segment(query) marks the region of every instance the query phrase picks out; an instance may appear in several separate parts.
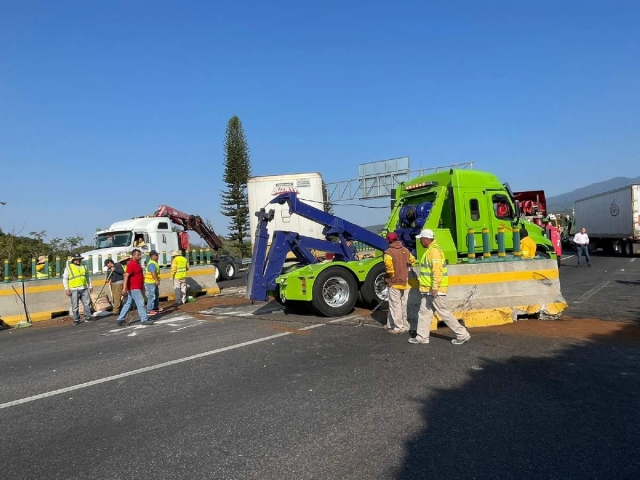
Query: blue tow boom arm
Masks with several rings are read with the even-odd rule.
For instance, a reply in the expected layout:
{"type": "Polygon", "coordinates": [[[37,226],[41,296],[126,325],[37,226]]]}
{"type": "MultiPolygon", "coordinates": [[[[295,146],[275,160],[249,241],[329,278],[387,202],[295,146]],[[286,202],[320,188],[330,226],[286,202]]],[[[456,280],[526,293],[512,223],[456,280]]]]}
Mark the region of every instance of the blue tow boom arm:
{"type": "Polygon", "coordinates": [[[282,231],[275,231],[268,251],[268,224],[274,217],[274,210],[267,211],[263,208],[254,214],[258,217],[258,224],[256,228],[253,254],[247,281],[247,299],[263,301],[268,300],[268,292],[276,289],[276,279],[282,272],[288,253],[292,252],[298,261],[304,265],[319,263],[310,250],[316,250],[333,253],[338,261],[353,261],[357,260],[350,250],[346,242],[352,240],[361,242],[375,249],[383,251],[388,247],[386,240],[382,237],[346,220],[309,205],[299,200],[295,192],[279,194],[269,204],[288,204],[290,214],[296,214],[324,226],[322,233],[326,240],[302,236],[296,232],[282,231]],[[327,239],[331,237],[338,238],[339,243],[327,239]]]}

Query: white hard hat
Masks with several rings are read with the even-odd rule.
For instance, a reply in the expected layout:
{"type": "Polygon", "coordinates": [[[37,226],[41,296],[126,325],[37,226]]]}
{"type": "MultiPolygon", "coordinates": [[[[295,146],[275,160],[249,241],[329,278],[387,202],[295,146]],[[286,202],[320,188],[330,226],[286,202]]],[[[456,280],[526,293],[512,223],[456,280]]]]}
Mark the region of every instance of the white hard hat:
{"type": "Polygon", "coordinates": [[[421,231],[420,234],[415,237],[416,239],[425,238],[430,239],[434,239],[434,232],[430,229],[425,229],[421,231]]]}

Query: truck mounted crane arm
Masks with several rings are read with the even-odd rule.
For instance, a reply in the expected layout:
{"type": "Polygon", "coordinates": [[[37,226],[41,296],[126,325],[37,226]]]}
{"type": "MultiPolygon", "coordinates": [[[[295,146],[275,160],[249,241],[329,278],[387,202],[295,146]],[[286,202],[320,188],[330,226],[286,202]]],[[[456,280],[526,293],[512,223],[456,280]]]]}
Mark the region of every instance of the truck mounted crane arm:
{"type": "Polygon", "coordinates": [[[247,281],[247,299],[265,301],[268,297],[268,291],[276,289],[275,281],[284,266],[288,252],[292,252],[302,265],[317,264],[317,259],[312,255],[311,250],[317,250],[334,253],[336,260],[347,262],[357,260],[346,243],[349,240],[359,241],[377,250],[384,251],[388,246],[386,239],[362,227],[300,201],[295,192],[279,194],[269,204],[288,204],[290,213],[298,215],[324,226],[323,230],[326,240],[312,238],[300,235],[296,232],[274,231],[270,247],[268,246],[269,236],[267,226],[274,217],[274,211],[263,209],[256,213],[258,220],[255,235],[255,245],[247,281]]]}
{"type": "Polygon", "coordinates": [[[206,225],[201,217],[196,215],[189,215],[174,208],[166,205],[160,205],[154,214],[157,217],[167,217],[174,223],[180,226],[185,230],[194,231],[214,250],[218,250],[223,246],[221,241],[217,234],[206,225]]]}

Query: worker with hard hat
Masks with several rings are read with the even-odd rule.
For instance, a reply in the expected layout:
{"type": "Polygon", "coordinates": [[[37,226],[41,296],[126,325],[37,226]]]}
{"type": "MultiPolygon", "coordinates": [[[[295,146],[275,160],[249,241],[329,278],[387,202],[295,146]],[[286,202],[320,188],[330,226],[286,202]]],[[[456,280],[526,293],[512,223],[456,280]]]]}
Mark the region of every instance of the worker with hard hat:
{"type": "Polygon", "coordinates": [[[49,277],[48,273],[46,271],[46,267],[47,257],[45,256],[39,256],[37,260],[36,269],[36,279],[48,279],[49,277]]]}
{"type": "Polygon", "coordinates": [[[93,291],[91,281],[86,266],[81,263],[84,258],[79,254],[74,254],[63,274],[63,285],[67,296],[71,298],[71,306],[74,326],[82,323],[79,312],[79,302],[82,302],[83,307],[84,321],[91,322],[91,300],[90,295],[93,291]]]}
{"type": "Polygon", "coordinates": [[[444,253],[436,241],[434,233],[431,229],[424,229],[415,237],[426,250],[420,260],[419,288],[422,297],[418,316],[417,334],[415,338],[409,338],[409,344],[429,344],[431,326],[435,311],[457,337],[450,342],[455,345],[461,345],[467,342],[471,337],[466,328],[461,325],[449,309],[445,299],[448,287],[448,274],[444,253]]]}

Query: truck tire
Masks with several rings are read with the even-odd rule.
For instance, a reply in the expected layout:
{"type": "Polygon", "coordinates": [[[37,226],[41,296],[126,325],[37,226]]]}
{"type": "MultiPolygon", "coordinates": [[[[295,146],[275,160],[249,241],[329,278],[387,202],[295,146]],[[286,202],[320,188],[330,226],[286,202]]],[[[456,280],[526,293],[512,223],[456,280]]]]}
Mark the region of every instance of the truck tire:
{"type": "Polygon", "coordinates": [[[358,295],[358,290],[356,281],[352,274],[346,269],[339,267],[329,267],[323,271],[316,277],[313,288],[313,294],[312,305],[316,312],[327,317],[333,317],[342,316],[352,311],[356,302],[358,295]]]}
{"type": "Polygon", "coordinates": [[[215,268],[215,279],[216,283],[220,281],[221,279],[221,274],[220,265],[216,263],[214,266],[215,268]]]}
{"type": "Polygon", "coordinates": [[[227,280],[231,280],[235,278],[236,272],[236,267],[234,263],[230,261],[223,261],[221,265],[221,272],[223,279],[227,280]]]}
{"type": "Polygon", "coordinates": [[[551,257],[548,251],[547,251],[540,247],[538,247],[538,248],[536,251],[536,256],[548,259],[552,258],[551,257]]]}
{"type": "Polygon", "coordinates": [[[625,256],[627,256],[631,257],[633,254],[633,246],[631,241],[628,240],[624,242],[624,252],[625,256]]]}
{"type": "Polygon", "coordinates": [[[372,268],[368,274],[360,289],[361,298],[363,303],[366,307],[373,308],[387,299],[383,297],[383,293],[386,289],[385,278],[386,271],[384,263],[379,263],[372,268]]]}

